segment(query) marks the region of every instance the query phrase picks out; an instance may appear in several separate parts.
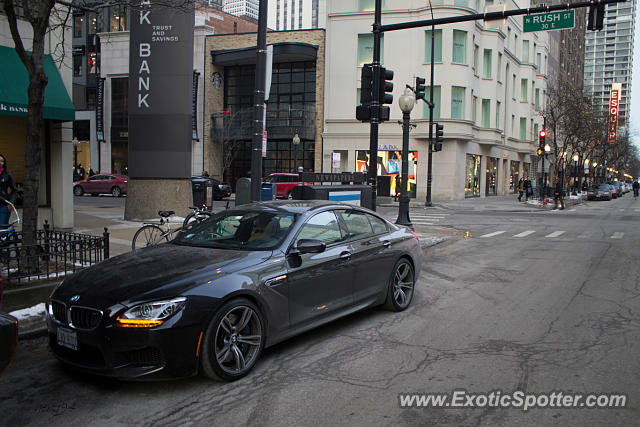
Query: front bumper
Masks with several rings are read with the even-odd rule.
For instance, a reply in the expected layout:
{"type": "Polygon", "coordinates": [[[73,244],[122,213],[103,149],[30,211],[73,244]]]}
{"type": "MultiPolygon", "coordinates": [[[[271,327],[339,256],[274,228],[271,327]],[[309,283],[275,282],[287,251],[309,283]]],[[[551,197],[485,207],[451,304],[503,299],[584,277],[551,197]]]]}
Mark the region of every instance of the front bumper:
{"type": "Polygon", "coordinates": [[[197,353],[201,330],[197,325],[181,327],[177,326],[178,318],[155,328],[127,328],[101,325],[92,330],[73,329],[58,322],[47,315],[47,323],[50,347],[55,357],[65,364],[77,369],[94,374],[125,379],[158,379],[188,377],[198,373],[198,359],[197,353]],[[57,339],[58,327],[75,332],[77,339],[77,351],[58,344],[57,339]]]}

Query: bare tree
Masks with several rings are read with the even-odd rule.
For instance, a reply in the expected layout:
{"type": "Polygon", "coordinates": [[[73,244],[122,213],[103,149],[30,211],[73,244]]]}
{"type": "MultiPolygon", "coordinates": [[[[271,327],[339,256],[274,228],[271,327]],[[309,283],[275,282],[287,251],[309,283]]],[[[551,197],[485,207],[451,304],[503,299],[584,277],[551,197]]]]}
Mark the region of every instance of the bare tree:
{"type": "Polygon", "coordinates": [[[247,125],[251,123],[253,113],[253,109],[242,109],[232,113],[217,113],[212,116],[213,126],[212,130],[214,140],[220,144],[221,154],[221,172],[223,179],[230,168],[238,148],[242,145],[245,140],[247,125]]]}

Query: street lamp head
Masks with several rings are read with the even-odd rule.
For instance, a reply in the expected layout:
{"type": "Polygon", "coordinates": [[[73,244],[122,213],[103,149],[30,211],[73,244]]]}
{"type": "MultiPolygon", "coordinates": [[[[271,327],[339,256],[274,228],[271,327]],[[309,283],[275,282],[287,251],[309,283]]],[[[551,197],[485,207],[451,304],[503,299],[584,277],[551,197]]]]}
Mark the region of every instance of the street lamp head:
{"type": "Polygon", "coordinates": [[[587,159],[585,159],[584,164],[587,166],[589,166],[590,161],[587,157],[587,159]]]}
{"type": "Polygon", "coordinates": [[[573,159],[576,163],[579,159],[579,158],[578,154],[574,154],[573,157],[573,159]]]}
{"type": "Polygon", "coordinates": [[[410,113],[414,107],[415,101],[412,93],[410,89],[405,88],[404,93],[400,96],[398,101],[400,109],[405,113],[410,113]]]}
{"type": "Polygon", "coordinates": [[[549,153],[551,150],[551,148],[549,144],[545,144],[544,148],[545,152],[545,153],[549,153]]]}
{"type": "Polygon", "coordinates": [[[292,141],[293,145],[295,145],[296,146],[300,144],[301,140],[298,134],[299,133],[296,133],[293,138],[292,141]]]}

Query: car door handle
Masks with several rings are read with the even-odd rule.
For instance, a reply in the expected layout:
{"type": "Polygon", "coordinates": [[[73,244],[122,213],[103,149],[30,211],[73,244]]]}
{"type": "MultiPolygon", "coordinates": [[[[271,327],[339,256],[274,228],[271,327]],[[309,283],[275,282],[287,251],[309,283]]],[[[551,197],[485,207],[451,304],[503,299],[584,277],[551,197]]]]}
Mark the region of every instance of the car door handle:
{"type": "Polygon", "coordinates": [[[344,260],[348,260],[350,259],[352,254],[348,251],[345,251],[340,254],[340,258],[344,260]]]}
{"type": "Polygon", "coordinates": [[[383,242],[383,246],[386,246],[384,247],[389,248],[391,246],[391,242],[387,240],[386,240],[384,241],[383,242]]]}

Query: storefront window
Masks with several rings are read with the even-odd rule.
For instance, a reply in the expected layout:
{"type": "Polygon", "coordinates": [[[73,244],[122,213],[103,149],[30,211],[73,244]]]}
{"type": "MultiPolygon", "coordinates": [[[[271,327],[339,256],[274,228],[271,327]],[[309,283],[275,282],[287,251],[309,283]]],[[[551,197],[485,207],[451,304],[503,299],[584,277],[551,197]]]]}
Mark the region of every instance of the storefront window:
{"type": "Polygon", "coordinates": [[[88,55],[87,67],[88,69],[88,74],[96,74],[99,72],[97,64],[97,53],[91,51],[88,55]]]}
{"type": "MultiPolygon", "coordinates": [[[[401,173],[402,151],[384,151],[378,151],[377,167],[378,181],[378,185],[377,194],[381,196],[393,197],[398,195],[400,190],[398,186],[401,173]]],[[[408,162],[409,166],[408,173],[408,182],[407,189],[409,197],[416,198],[417,182],[417,167],[418,155],[417,151],[410,151],[408,162]]],[[[369,160],[369,150],[356,150],[356,171],[366,173],[369,160]]]]}
{"type": "Polygon", "coordinates": [[[73,76],[76,77],[80,77],[83,75],[82,71],[83,59],[83,55],[73,55],[73,76]]]}
{"type": "Polygon", "coordinates": [[[467,154],[466,159],[465,184],[465,197],[478,197],[480,194],[480,184],[479,180],[480,168],[480,162],[481,158],[479,155],[467,154]]]}
{"type": "Polygon", "coordinates": [[[109,23],[110,31],[114,32],[119,31],[127,31],[126,24],[126,6],[113,6],[110,8],[109,23]]]}
{"type": "Polygon", "coordinates": [[[75,15],[73,18],[73,37],[82,37],[83,29],[84,16],[80,15],[75,15]]]}
{"type": "Polygon", "coordinates": [[[497,194],[497,167],[498,159],[489,157],[487,158],[486,175],[486,196],[493,196],[497,194]]]}
{"type": "Polygon", "coordinates": [[[88,33],[91,34],[95,34],[101,31],[98,21],[97,14],[94,12],[90,12],[88,15],[88,26],[89,24],[88,33]]]}
{"type": "Polygon", "coordinates": [[[516,161],[512,161],[510,167],[511,165],[510,172],[510,181],[509,186],[510,192],[515,193],[517,190],[517,185],[520,178],[519,171],[520,162],[516,161]]]}

